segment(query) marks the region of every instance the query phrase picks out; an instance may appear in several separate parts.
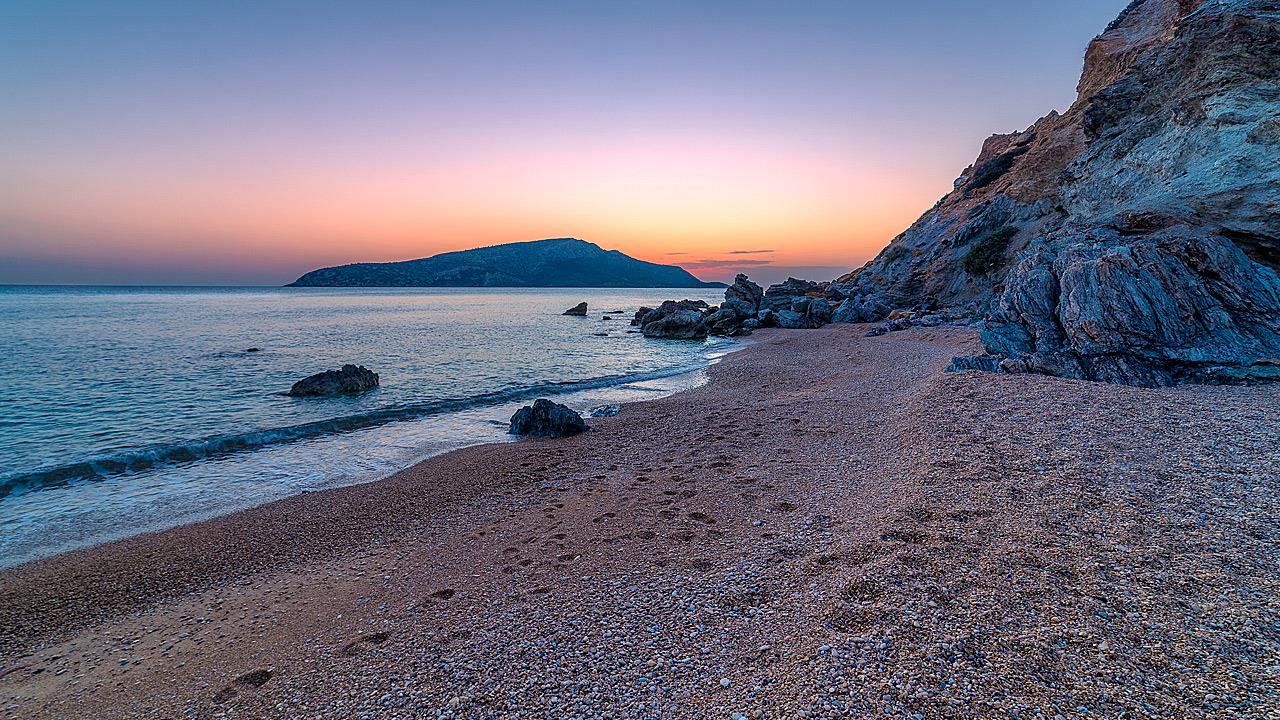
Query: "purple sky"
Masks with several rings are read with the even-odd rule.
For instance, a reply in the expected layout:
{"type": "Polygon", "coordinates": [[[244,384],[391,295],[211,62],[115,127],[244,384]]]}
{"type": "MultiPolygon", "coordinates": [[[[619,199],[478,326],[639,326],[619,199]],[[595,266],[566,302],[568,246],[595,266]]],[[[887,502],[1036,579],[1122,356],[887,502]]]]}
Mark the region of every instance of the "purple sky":
{"type": "Polygon", "coordinates": [[[320,264],[414,258],[472,246],[559,236],[576,236],[652,261],[687,264],[696,274],[718,279],[744,268],[766,281],[797,267],[817,278],[860,265],[943,194],[989,134],[1024,128],[1047,111],[1071,104],[1085,46],[1126,4],[1126,0],[947,2],[380,2],[343,4],[303,2],[70,2],[17,0],[0,12],[0,282],[283,283],[320,264]]]}

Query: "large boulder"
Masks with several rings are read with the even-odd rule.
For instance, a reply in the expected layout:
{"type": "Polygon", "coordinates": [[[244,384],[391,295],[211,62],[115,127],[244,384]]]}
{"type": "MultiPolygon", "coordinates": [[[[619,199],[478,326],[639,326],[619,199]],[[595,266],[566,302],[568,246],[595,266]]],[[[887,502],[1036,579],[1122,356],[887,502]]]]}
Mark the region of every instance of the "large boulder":
{"type": "Polygon", "coordinates": [[[533,405],[523,407],[512,416],[509,427],[509,434],[525,436],[552,437],[556,438],[579,434],[589,429],[581,415],[564,405],[540,398],[535,401],[533,405]]]}
{"type": "Polygon", "coordinates": [[[642,327],[642,332],[646,337],[672,339],[703,339],[709,335],[709,329],[704,320],[704,316],[699,311],[688,309],[678,309],[671,313],[645,323],[642,327]]]}
{"type": "Polygon", "coordinates": [[[888,313],[888,308],[873,300],[866,300],[860,296],[847,298],[834,310],[831,321],[835,323],[861,323],[876,322],[884,319],[888,313]]]}
{"type": "Polygon", "coordinates": [[[744,318],[736,310],[722,305],[720,308],[704,317],[704,322],[707,326],[711,334],[726,336],[740,334],[744,318]]]}
{"type": "Polygon", "coordinates": [[[792,306],[797,299],[822,295],[826,285],[818,283],[795,278],[789,278],[784,282],[772,285],[765,291],[761,306],[776,310],[795,310],[792,306]]]}
{"type": "Polygon", "coordinates": [[[773,314],[778,327],[786,329],[810,329],[812,326],[807,315],[787,309],[780,310],[773,314]]]}
{"type": "Polygon", "coordinates": [[[726,289],[724,302],[720,306],[721,310],[732,310],[740,319],[755,318],[760,309],[764,294],[762,288],[757,284],[750,281],[746,275],[738,274],[735,278],[734,283],[726,289]]]}
{"type": "Polygon", "coordinates": [[[810,323],[815,327],[820,327],[828,324],[832,321],[833,313],[832,308],[828,300],[823,297],[812,298],[807,308],[806,313],[810,323]]]}
{"type": "Polygon", "coordinates": [[[346,364],[339,370],[330,370],[307,377],[293,384],[287,395],[297,397],[305,397],[359,394],[373,389],[379,386],[379,375],[362,366],[346,364]]]}
{"type": "Polygon", "coordinates": [[[588,309],[588,303],[582,302],[577,305],[565,311],[562,315],[571,316],[586,316],[588,309]]]}

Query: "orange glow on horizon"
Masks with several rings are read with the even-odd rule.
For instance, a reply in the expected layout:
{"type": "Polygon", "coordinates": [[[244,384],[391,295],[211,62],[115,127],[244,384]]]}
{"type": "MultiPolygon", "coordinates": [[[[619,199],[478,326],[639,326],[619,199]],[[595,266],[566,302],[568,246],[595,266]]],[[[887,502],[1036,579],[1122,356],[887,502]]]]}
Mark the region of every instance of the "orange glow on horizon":
{"type": "Polygon", "coordinates": [[[479,246],[552,237],[577,237],[648,261],[688,265],[699,277],[722,277],[715,264],[746,260],[784,266],[856,267],[877,252],[938,197],[937,180],[887,172],[888,163],[864,152],[831,153],[818,148],[703,137],[661,146],[606,137],[532,151],[514,145],[469,151],[467,162],[441,163],[429,153],[365,158],[340,174],[329,173],[326,159],[265,164],[252,165],[203,157],[199,173],[174,174],[175,164],[149,166],[122,156],[110,164],[115,178],[98,177],[85,166],[47,165],[47,185],[62,192],[45,193],[40,182],[7,190],[5,214],[31,238],[83,238],[78,242],[58,244],[66,256],[91,257],[105,247],[118,255],[175,263],[194,254],[214,264],[256,263],[279,268],[283,277],[331,264],[404,260],[479,246]],[[770,254],[747,258],[734,251],[766,248],[770,254]],[[77,199],[73,209],[60,200],[70,194],[77,199]]]}

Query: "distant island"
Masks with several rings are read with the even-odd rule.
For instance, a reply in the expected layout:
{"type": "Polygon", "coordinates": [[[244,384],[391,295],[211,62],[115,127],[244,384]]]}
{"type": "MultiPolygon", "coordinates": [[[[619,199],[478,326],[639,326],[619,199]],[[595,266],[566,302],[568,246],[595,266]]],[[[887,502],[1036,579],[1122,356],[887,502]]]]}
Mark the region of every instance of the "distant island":
{"type": "Polygon", "coordinates": [[[592,243],[573,238],[559,238],[497,245],[470,250],[445,253],[422,259],[383,263],[359,263],[318,269],[305,274],[287,287],[635,287],[680,288],[725,287],[723,283],[702,281],[681,267],[640,261],[615,250],[607,251],[592,243]]]}

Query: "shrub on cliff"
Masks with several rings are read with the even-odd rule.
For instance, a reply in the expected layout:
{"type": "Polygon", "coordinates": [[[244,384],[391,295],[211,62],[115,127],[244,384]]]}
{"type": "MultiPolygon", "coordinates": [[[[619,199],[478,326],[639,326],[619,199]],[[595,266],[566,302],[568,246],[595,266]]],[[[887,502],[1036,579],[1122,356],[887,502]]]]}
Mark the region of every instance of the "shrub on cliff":
{"type": "Polygon", "coordinates": [[[1006,226],[979,236],[973,243],[963,260],[963,267],[970,275],[979,276],[986,275],[1001,265],[1005,253],[1013,236],[1018,232],[1018,227],[1006,226]]]}

